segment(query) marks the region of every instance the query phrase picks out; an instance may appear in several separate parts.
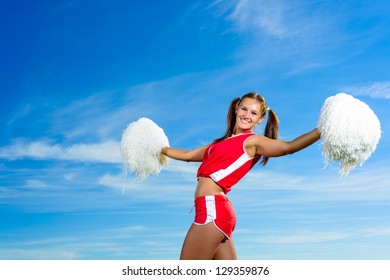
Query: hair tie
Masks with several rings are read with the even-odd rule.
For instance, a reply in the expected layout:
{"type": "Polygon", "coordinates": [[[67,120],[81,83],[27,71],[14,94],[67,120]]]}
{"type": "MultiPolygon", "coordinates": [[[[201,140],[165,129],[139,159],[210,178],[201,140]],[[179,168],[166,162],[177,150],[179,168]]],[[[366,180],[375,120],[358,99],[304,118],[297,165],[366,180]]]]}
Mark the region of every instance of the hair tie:
{"type": "Polygon", "coordinates": [[[266,110],[266,111],[270,111],[271,110],[267,105],[266,110]]]}

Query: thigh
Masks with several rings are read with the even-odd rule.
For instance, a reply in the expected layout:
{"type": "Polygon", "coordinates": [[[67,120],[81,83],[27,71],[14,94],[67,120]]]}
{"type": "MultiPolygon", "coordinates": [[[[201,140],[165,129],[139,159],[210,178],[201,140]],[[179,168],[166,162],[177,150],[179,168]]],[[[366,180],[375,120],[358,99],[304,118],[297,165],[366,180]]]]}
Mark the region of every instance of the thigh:
{"type": "Polygon", "coordinates": [[[180,257],[180,259],[185,260],[211,260],[215,254],[218,247],[225,238],[224,234],[219,231],[216,227],[213,222],[211,222],[205,225],[200,225],[192,224],[190,228],[184,241],[180,257]]]}
{"type": "Polygon", "coordinates": [[[236,260],[237,258],[236,250],[234,244],[232,237],[231,239],[226,240],[224,243],[220,243],[214,255],[213,259],[216,260],[236,260]]]}

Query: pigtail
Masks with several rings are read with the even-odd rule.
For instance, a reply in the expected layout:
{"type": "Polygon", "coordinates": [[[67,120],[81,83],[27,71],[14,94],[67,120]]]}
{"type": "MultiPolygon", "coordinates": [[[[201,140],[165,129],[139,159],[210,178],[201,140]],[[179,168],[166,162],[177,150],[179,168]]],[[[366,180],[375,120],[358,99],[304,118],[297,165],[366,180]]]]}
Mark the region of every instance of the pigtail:
{"type": "Polygon", "coordinates": [[[275,113],[270,109],[268,109],[268,118],[265,129],[264,130],[264,136],[265,136],[272,139],[278,139],[278,124],[279,122],[277,117],[275,113]]]}
{"type": "Polygon", "coordinates": [[[241,98],[236,98],[232,100],[232,101],[229,108],[226,120],[227,122],[227,128],[225,134],[221,137],[217,139],[214,140],[214,142],[219,142],[224,140],[232,136],[234,132],[234,130],[236,119],[236,110],[237,106],[240,102],[241,98]]]}
{"type": "MultiPolygon", "coordinates": [[[[264,136],[273,139],[278,139],[278,127],[279,123],[278,119],[276,115],[272,110],[267,107],[268,114],[268,118],[264,131],[264,136]]],[[[268,157],[263,156],[261,162],[260,162],[264,167],[270,158],[268,157]]]]}

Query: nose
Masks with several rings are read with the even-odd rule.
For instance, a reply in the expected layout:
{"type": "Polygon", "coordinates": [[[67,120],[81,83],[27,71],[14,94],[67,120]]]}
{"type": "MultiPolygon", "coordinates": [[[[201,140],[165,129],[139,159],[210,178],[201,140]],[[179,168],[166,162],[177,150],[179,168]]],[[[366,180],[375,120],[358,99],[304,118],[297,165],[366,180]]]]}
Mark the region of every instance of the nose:
{"type": "Polygon", "coordinates": [[[249,118],[250,116],[250,112],[248,111],[247,110],[244,114],[245,119],[246,118],[249,118]]]}

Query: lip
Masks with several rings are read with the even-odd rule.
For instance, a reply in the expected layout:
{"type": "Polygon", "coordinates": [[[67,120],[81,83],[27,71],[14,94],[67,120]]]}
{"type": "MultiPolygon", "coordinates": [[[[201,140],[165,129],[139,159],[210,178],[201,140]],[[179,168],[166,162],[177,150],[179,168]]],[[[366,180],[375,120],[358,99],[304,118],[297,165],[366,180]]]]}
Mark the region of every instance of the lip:
{"type": "Polygon", "coordinates": [[[245,124],[250,124],[250,122],[249,121],[244,119],[245,118],[240,118],[241,122],[243,122],[245,124]]]}

